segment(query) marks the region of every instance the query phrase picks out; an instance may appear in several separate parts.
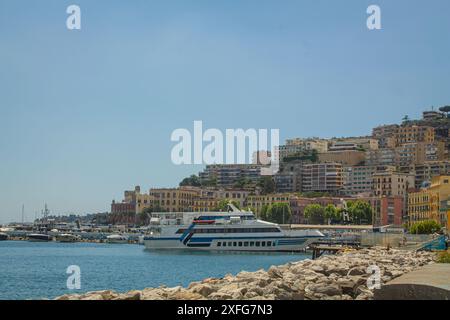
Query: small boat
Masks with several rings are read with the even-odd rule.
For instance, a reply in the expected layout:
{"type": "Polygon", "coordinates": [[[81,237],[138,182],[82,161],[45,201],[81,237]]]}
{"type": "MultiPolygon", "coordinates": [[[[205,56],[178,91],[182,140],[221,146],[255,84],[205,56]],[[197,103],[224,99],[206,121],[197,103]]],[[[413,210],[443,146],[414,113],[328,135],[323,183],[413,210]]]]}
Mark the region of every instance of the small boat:
{"type": "Polygon", "coordinates": [[[9,239],[9,238],[8,234],[4,233],[0,233],[0,241],[4,241],[9,239]]]}
{"type": "Polygon", "coordinates": [[[80,240],[80,237],[76,235],[70,234],[59,234],[55,236],[55,240],[58,242],[70,243],[77,242],[80,240]]]}
{"type": "Polygon", "coordinates": [[[107,241],[108,243],[117,244],[121,244],[128,243],[128,237],[123,235],[118,234],[115,234],[107,236],[107,241]]]}
{"type": "Polygon", "coordinates": [[[53,240],[53,237],[47,234],[35,233],[33,234],[28,234],[27,236],[29,241],[32,242],[48,242],[53,240]]]}

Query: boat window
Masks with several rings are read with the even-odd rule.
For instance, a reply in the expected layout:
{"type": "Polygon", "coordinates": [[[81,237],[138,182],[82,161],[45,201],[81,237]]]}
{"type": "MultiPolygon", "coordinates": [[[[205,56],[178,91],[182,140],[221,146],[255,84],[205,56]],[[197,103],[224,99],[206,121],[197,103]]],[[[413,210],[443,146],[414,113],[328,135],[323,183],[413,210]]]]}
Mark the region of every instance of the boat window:
{"type": "Polygon", "coordinates": [[[262,247],[265,247],[266,243],[265,241],[262,241],[261,244],[262,247]]]}
{"type": "Polygon", "coordinates": [[[233,246],[237,246],[237,242],[233,242],[233,246]]]}
{"type": "MultiPolygon", "coordinates": [[[[192,231],[195,233],[259,233],[282,232],[277,228],[199,228],[192,231]]],[[[184,229],[180,229],[176,232],[178,233],[182,233],[186,230],[184,229]]]]}
{"type": "Polygon", "coordinates": [[[244,242],[244,247],[248,247],[249,246],[249,242],[244,242]]]}
{"type": "Polygon", "coordinates": [[[223,242],[223,246],[226,247],[227,246],[227,242],[223,242]]]}
{"type": "Polygon", "coordinates": [[[268,247],[272,246],[272,242],[270,241],[268,241],[267,244],[268,247]]]}
{"type": "Polygon", "coordinates": [[[260,246],[260,242],[258,241],[255,243],[257,248],[258,247],[260,246]]]}
{"type": "Polygon", "coordinates": [[[221,242],[218,242],[217,245],[219,248],[221,246],[221,242]]]}
{"type": "Polygon", "coordinates": [[[238,242],[238,246],[241,247],[242,247],[242,242],[238,242]]]}
{"type": "Polygon", "coordinates": [[[228,246],[232,246],[232,242],[228,242],[228,246]]]}

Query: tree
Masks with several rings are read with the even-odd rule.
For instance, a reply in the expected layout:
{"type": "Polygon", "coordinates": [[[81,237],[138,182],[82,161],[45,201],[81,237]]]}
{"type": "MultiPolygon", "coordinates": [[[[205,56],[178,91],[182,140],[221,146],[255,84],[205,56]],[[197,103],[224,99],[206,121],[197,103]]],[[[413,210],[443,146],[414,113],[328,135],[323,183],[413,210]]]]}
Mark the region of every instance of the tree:
{"type": "Polygon", "coordinates": [[[348,202],[347,204],[349,216],[353,224],[360,224],[363,222],[369,225],[372,221],[372,213],[373,213],[371,205],[369,203],[359,200],[358,200],[354,202],[348,202]]]}
{"type": "Polygon", "coordinates": [[[218,183],[218,180],[216,176],[214,176],[210,179],[202,181],[202,186],[206,187],[210,186],[208,187],[216,187],[218,183]]]}
{"type": "Polygon", "coordinates": [[[241,177],[234,183],[233,187],[237,188],[241,188],[242,189],[248,186],[253,184],[252,180],[247,177],[241,177]]]}
{"type": "Polygon", "coordinates": [[[410,233],[413,234],[431,234],[439,232],[441,229],[441,225],[435,221],[433,220],[424,220],[426,221],[417,222],[413,224],[410,228],[410,233]]]}
{"type": "Polygon", "coordinates": [[[339,216],[337,208],[332,204],[328,204],[324,209],[324,217],[329,225],[330,223],[331,225],[331,221],[336,220],[338,220],[339,216]]]}
{"type": "Polygon", "coordinates": [[[308,219],[308,223],[313,224],[322,224],[324,223],[325,215],[325,211],[324,207],[318,204],[311,204],[307,206],[306,206],[304,210],[304,214],[306,219],[308,219]]]}
{"type": "Polygon", "coordinates": [[[199,187],[202,185],[200,179],[197,175],[192,175],[189,177],[185,178],[180,182],[179,186],[192,186],[199,187]]]}
{"type": "Polygon", "coordinates": [[[290,207],[288,203],[284,203],[280,202],[278,203],[274,203],[268,206],[266,214],[267,220],[278,224],[289,224],[291,221],[292,215],[290,207]]]}
{"type": "Polygon", "coordinates": [[[265,204],[263,205],[262,205],[260,213],[260,217],[261,219],[266,221],[268,220],[268,216],[267,214],[268,208],[269,206],[265,204]]]}
{"type": "Polygon", "coordinates": [[[265,195],[268,194],[275,192],[275,183],[272,178],[271,176],[263,176],[259,179],[258,183],[258,187],[262,188],[261,189],[261,194],[265,195]]]}
{"type": "Polygon", "coordinates": [[[408,115],[405,115],[402,119],[403,124],[408,124],[410,121],[410,119],[408,115]]]}
{"type": "Polygon", "coordinates": [[[311,191],[310,192],[300,193],[301,198],[302,197],[309,198],[317,198],[326,197],[330,196],[330,194],[325,192],[321,192],[311,191]]]}
{"type": "MultiPolygon", "coordinates": [[[[230,202],[230,200],[224,199],[220,201],[219,202],[215,208],[214,207],[214,211],[219,211],[226,212],[228,209],[228,205],[230,202]]],[[[235,201],[231,201],[231,202],[236,208],[240,209],[240,207],[239,203],[235,201]]]]}

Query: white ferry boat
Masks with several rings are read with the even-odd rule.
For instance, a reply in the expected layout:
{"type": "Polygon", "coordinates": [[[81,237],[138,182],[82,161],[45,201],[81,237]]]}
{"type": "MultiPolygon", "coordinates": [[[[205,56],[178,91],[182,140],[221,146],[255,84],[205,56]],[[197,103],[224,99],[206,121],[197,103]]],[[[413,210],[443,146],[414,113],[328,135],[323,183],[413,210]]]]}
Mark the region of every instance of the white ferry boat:
{"type": "Polygon", "coordinates": [[[196,212],[170,213],[152,213],[150,222],[151,226],[151,235],[143,237],[146,249],[176,249],[222,251],[257,251],[280,252],[294,252],[303,250],[314,241],[324,236],[321,232],[314,230],[284,230],[277,224],[256,219],[252,212],[242,211],[230,204],[230,212],[216,212],[200,213],[196,212]]]}

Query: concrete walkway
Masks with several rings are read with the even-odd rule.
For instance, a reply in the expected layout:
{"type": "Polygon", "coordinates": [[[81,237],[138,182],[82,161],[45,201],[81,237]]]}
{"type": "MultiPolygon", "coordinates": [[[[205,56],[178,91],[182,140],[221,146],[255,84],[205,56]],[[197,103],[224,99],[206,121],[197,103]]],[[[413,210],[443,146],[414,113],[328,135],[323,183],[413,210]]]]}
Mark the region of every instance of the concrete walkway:
{"type": "Polygon", "coordinates": [[[406,274],[389,282],[381,287],[381,289],[375,290],[374,300],[450,300],[450,264],[434,264],[425,266],[418,270],[406,274]]]}

